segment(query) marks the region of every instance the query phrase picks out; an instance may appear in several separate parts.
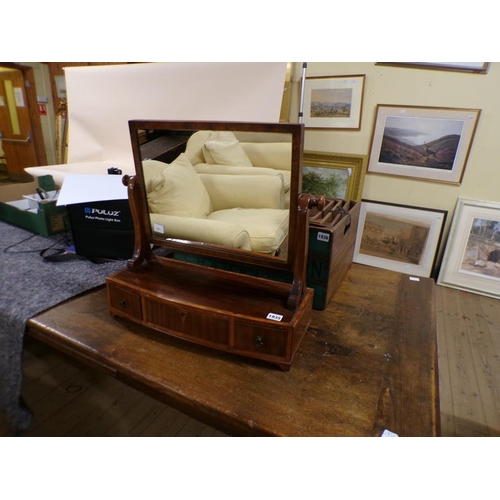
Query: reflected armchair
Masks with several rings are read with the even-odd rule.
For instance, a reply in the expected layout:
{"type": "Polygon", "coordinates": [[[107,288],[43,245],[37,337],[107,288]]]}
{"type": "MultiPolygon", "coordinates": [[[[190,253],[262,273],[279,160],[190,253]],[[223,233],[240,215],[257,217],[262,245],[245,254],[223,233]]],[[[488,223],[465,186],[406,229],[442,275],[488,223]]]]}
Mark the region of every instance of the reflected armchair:
{"type": "Polygon", "coordinates": [[[215,132],[208,130],[204,130],[195,132],[188,140],[185,152],[190,162],[198,173],[226,175],[265,175],[274,176],[279,173],[283,176],[285,196],[285,207],[289,207],[290,198],[291,166],[291,146],[290,137],[286,134],[257,134],[249,132],[215,132]]]}
{"type": "Polygon", "coordinates": [[[154,160],[143,161],[151,224],[153,233],[156,237],[180,239],[205,242],[272,255],[276,253],[287,237],[288,229],[289,211],[285,208],[284,180],[280,172],[273,175],[226,175],[198,174],[184,153],[173,162],[168,164],[154,160]]]}

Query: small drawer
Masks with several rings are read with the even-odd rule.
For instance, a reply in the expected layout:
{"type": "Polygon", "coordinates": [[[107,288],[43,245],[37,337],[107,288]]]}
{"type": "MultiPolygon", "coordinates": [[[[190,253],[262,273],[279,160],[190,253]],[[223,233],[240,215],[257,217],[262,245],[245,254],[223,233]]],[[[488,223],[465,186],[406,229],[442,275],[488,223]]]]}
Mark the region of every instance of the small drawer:
{"type": "Polygon", "coordinates": [[[287,335],[285,330],[276,328],[269,328],[251,324],[237,322],[235,325],[235,330],[234,349],[238,351],[250,353],[259,353],[271,356],[282,358],[286,357],[287,335]]]}
{"type": "Polygon", "coordinates": [[[150,324],[168,331],[180,333],[184,336],[223,346],[227,346],[229,342],[229,320],[224,318],[199,313],[186,309],[152,300],[146,299],[145,302],[144,319],[150,324]]]}
{"type": "Polygon", "coordinates": [[[138,319],[142,319],[141,297],[137,294],[113,285],[108,285],[108,290],[110,305],[113,309],[138,319]]]}

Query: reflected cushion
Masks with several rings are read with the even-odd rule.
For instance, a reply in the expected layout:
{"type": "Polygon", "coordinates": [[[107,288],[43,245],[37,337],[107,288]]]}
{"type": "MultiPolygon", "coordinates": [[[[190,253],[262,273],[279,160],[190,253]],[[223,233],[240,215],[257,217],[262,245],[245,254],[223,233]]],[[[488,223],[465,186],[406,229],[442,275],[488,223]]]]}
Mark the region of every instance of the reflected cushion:
{"type": "Polygon", "coordinates": [[[150,212],[155,213],[166,214],[187,217],[206,218],[212,210],[211,202],[207,191],[194,168],[185,154],[181,154],[175,161],[168,165],[159,173],[155,175],[146,182],[146,188],[150,212]]]}
{"type": "Polygon", "coordinates": [[[161,174],[168,164],[164,162],[156,160],[146,160],[142,162],[143,168],[143,173],[146,186],[151,182],[153,178],[161,174]]]}
{"type": "Polygon", "coordinates": [[[206,163],[212,164],[236,166],[243,166],[252,167],[252,164],[240,143],[232,132],[219,131],[211,134],[203,146],[203,153],[206,163]]]}
{"type": "Polygon", "coordinates": [[[272,208],[281,209],[285,208],[285,198],[282,175],[279,173],[272,177],[265,175],[228,175],[198,174],[208,192],[213,206],[213,211],[224,210],[230,208],[272,208]]]}
{"type": "Polygon", "coordinates": [[[277,209],[250,209],[234,208],[236,209],[222,210],[211,213],[208,219],[234,223],[244,221],[244,226],[250,237],[252,251],[268,254],[274,254],[284,241],[288,233],[288,229],[289,211],[277,209]]]}
{"type": "Polygon", "coordinates": [[[239,222],[231,223],[220,221],[207,219],[189,218],[160,214],[150,214],[150,218],[154,236],[162,238],[172,238],[216,244],[246,250],[251,250],[250,238],[247,232],[239,222]]]}

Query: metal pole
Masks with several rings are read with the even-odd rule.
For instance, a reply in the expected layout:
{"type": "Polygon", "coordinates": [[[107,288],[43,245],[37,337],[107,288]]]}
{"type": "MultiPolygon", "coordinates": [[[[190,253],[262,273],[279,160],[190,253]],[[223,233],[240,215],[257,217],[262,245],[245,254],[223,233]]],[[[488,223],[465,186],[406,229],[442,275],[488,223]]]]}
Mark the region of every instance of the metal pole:
{"type": "Polygon", "coordinates": [[[302,67],[301,89],[300,96],[299,112],[298,121],[300,123],[302,123],[303,115],[303,103],[304,99],[305,83],[306,73],[307,67],[307,63],[305,62],[302,67]]]}

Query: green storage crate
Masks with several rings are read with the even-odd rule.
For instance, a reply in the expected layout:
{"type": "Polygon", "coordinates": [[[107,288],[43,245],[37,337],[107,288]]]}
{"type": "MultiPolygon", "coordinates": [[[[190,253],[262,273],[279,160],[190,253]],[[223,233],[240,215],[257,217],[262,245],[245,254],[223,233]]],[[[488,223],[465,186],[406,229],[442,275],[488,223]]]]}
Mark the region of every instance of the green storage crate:
{"type": "Polygon", "coordinates": [[[308,263],[306,280],[308,286],[315,290],[313,308],[320,310],[325,309],[340,285],[352,263],[359,219],[360,203],[333,198],[327,198],[325,208],[320,212],[313,208],[310,218],[308,263]]]}
{"type": "Polygon", "coordinates": [[[42,235],[48,236],[69,230],[70,226],[66,208],[65,206],[56,206],[57,197],[58,191],[54,190],[54,185],[52,176],[43,176],[39,178],[39,185],[48,195],[47,199],[41,200],[37,194],[27,195],[23,197],[23,199],[10,202],[0,202],[0,219],[4,221],[42,235]]]}
{"type": "MultiPolygon", "coordinates": [[[[310,218],[308,258],[306,276],[306,286],[314,289],[313,309],[324,310],[351,266],[359,217],[360,203],[336,199],[328,199],[325,208],[322,212],[313,211],[310,218]]],[[[220,259],[215,259],[179,251],[174,251],[171,256],[177,260],[210,267],[272,280],[291,283],[293,276],[291,272],[258,267],[220,259]]]]}

